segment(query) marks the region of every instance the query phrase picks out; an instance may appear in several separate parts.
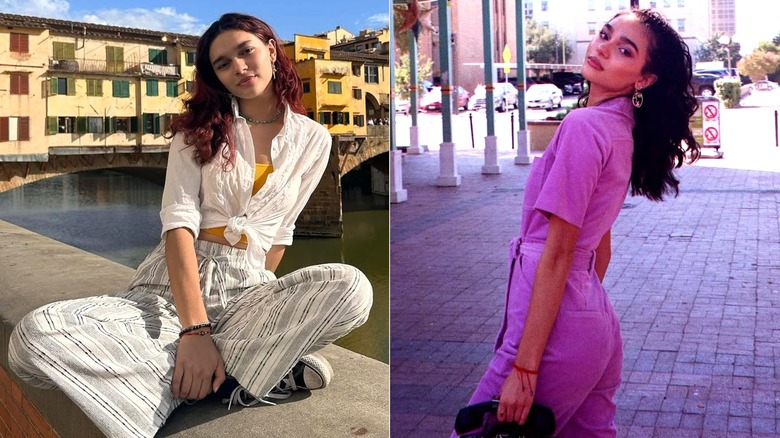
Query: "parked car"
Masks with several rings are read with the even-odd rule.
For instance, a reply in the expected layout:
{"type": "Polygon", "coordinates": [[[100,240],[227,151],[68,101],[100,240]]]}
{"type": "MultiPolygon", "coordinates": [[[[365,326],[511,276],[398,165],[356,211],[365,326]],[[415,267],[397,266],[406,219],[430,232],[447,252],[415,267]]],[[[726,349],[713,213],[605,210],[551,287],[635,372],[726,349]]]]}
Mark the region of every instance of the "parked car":
{"type": "Polygon", "coordinates": [[[544,108],[548,110],[562,107],[563,93],[559,88],[553,84],[536,84],[529,87],[526,93],[526,106],[529,108],[544,108]]]}
{"type": "Polygon", "coordinates": [[[396,97],[394,103],[396,113],[400,113],[408,116],[411,107],[409,99],[401,99],[400,97],[396,97]]]}
{"type": "Polygon", "coordinates": [[[730,73],[726,67],[722,69],[700,69],[692,71],[695,74],[712,74],[721,77],[731,76],[732,77],[739,77],[741,82],[743,85],[751,83],[751,79],[747,76],[739,74],[736,68],[732,68],[730,73]]]}
{"type": "Polygon", "coordinates": [[[704,73],[693,73],[691,83],[695,95],[699,95],[705,97],[712,97],[714,94],[714,82],[722,77],[716,74],[704,73]]]}
{"type": "MultiPolygon", "coordinates": [[[[501,113],[507,111],[510,107],[514,108],[518,108],[518,94],[517,89],[510,83],[502,82],[497,84],[493,94],[494,102],[494,108],[501,113]]],[[[485,107],[486,94],[486,89],[484,85],[478,85],[475,89],[473,94],[469,99],[467,107],[470,111],[485,107]]]]}
{"type": "MultiPolygon", "coordinates": [[[[441,87],[434,87],[420,99],[420,108],[427,111],[441,110],[441,102],[442,98],[441,87]]],[[[469,94],[462,86],[453,86],[453,98],[456,103],[457,108],[467,109],[469,94]]]]}
{"type": "Polygon", "coordinates": [[[552,83],[562,90],[564,95],[580,94],[583,89],[583,83],[584,79],[581,74],[572,72],[554,72],[552,75],[552,83]]]}
{"type": "Polygon", "coordinates": [[[766,80],[761,80],[756,82],[751,85],[751,91],[769,91],[778,88],[778,83],[766,80]]]}

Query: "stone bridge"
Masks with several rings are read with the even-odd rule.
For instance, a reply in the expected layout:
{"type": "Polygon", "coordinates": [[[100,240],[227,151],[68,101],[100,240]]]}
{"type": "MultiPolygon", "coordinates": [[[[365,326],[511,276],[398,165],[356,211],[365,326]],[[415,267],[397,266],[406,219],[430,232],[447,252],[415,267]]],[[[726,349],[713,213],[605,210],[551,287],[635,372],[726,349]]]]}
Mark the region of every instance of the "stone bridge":
{"type": "MultiPolygon", "coordinates": [[[[0,156],[0,193],[16,188],[28,183],[55,176],[85,171],[116,168],[167,168],[168,146],[91,146],[89,147],[51,147],[48,154],[32,155],[10,155],[0,156]]],[[[330,161],[318,187],[296,223],[296,235],[340,237],[342,232],[341,203],[341,177],[372,158],[388,152],[389,144],[389,126],[368,126],[368,133],[366,137],[340,134],[333,136],[330,161]]]]}

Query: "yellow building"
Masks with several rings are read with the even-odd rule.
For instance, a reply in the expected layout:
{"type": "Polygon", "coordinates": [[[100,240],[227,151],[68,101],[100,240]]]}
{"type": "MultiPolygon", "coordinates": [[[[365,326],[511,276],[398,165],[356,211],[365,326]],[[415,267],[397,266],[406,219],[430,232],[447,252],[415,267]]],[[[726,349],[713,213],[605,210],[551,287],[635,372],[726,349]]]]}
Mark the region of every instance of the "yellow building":
{"type": "Polygon", "coordinates": [[[284,45],[286,55],[294,60],[299,74],[303,82],[303,103],[310,117],[324,125],[334,135],[351,134],[364,139],[367,134],[367,125],[381,122],[389,117],[389,56],[376,53],[364,53],[337,51],[330,46],[330,42],[326,36],[313,36],[295,35],[294,40],[284,45]]]}
{"type": "Polygon", "coordinates": [[[124,150],[157,149],[168,144],[162,135],[166,132],[172,115],[182,111],[181,98],[189,89],[194,68],[196,36],[0,13],[0,153],[4,161],[44,161],[46,154],[88,153],[81,148],[115,148],[118,153],[124,150]]]}

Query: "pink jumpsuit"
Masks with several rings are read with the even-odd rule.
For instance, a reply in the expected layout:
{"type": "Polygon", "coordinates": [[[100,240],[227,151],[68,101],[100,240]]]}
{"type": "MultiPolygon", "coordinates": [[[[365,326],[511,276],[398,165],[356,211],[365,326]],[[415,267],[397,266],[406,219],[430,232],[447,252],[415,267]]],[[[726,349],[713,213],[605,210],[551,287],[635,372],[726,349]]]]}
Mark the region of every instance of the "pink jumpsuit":
{"type": "Polygon", "coordinates": [[[512,368],[525,323],[536,269],[548,232],[548,214],[553,214],[580,228],[575,257],[558,314],[540,363],[535,401],[552,408],[557,422],[556,436],[577,437],[614,437],[616,408],[613,397],[621,382],[622,346],[618,318],[594,269],[596,247],[617,217],[626,196],[631,170],[633,147],[632,129],[634,125],[633,108],[628,98],[618,97],[595,106],[579,109],[567,115],[543,156],[534,162],[525,190],[520,237],[512,241],[509,260],[510,268],[504,319],[496,341],[495,354],[469,403],[475,403],[497,398],[504,382],[512,368]]]}

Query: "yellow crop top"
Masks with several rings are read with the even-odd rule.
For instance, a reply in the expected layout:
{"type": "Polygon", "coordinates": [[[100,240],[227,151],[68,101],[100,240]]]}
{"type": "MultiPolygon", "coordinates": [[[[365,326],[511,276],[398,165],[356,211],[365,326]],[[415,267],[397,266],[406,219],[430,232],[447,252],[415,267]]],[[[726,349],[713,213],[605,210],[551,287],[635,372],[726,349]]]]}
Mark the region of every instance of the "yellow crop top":
{"type": "MultiPolygon", "coordinates": [[[[268,177],[273,171],[273,165],[269,163],[267,164],[255,163],[255,180],[253,186],[252,195],[256,194],[265,183],[268,177]]],[[[205,229],[201,229],[201,232],[205,232],[213,235],[223,237],[226,227],[218,227],[205,229]]],[[[248,244],[247,236],[242,235],[239,243],[248,244]]]]}

